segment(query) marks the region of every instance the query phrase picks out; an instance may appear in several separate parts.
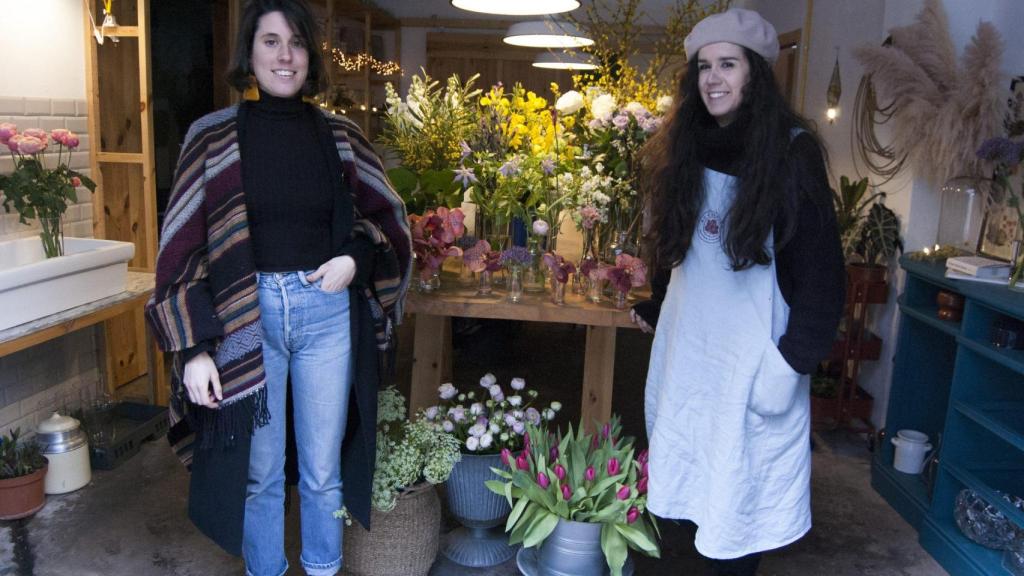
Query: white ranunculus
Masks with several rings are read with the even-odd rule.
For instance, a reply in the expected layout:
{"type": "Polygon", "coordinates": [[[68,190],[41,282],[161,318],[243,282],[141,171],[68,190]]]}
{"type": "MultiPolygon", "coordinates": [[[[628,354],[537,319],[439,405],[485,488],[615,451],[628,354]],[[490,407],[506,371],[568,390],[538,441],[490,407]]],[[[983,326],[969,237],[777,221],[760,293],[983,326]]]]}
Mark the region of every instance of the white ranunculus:
{"type": "Polygon", "coordinates": [[[493,438],[491,434],[487,433],[480,437],[479,441],[479,445],[481,449],[486,449],[490,447],[493,442],[493,438]]]}
{"type": "Polygon", "coordinates": [[[649,114],[649,112],[640,102],[632,101],[626,104],[625,109],[627,112],[635,117],[639,117],[645,114],[649,114]]]}
{"type": "Polygon", "coordinates": [[[669,95],[665,95],[660,97],[659,97],[656,103],[656,109],[658,113],[663,114],[667,113],[671,108],[673,104],[673,97],[669,95]]]}
{"type": "Polygon", "coordinates": [[[582,94],[574,90],[570,90],[559,97],[555,105],[556,110],[560,114],[573,114],[581,109],[584,104],[584,100],[582,94]]]}
{"type": "Polygon", "coordinates": [[[480,384],[482,387],[489,388],[496,383],[497,379],[492,373],[486,373],[480,380],[480,384]]]}
{"type": "Polygon", "coordinates": [[[465,442],[466,448],[471,451],[476,451],[481,443],[477,437],[470,436],[472,437],[467,438],[465,442]]]}
{"type": "Polygon", "coordinates": [[[609,94],[602,94],[593,99],[591,106],[591,111],[594,118],[604,121],[610,120],[616,110],[617,104],[615,98],[609,94]]]}
{"type": "Polygon", "coordinates": [[[518,395],[508,397],[509,405],[516,407],[520,406],[522,403],[522,398],[518,395]]]}
{"type": "Polygon", "coordinates": [[[484,413],[484,405],[480,403],[473,403],[470,407],[470,414],[474,416],[478,416],[484,413]]]}
{"type": "Polygon", "coordinates": [[[518,377],[511,379],[511,387],[515,390],[523,390],[525,387],[525,379],[518,377]]]}

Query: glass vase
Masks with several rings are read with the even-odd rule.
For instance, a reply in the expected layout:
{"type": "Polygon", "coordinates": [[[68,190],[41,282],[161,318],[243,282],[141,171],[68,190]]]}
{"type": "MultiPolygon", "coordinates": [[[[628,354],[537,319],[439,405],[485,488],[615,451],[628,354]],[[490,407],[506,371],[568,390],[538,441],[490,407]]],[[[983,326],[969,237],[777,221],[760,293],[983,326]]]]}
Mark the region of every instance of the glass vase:
{"type": "Polygon", "coordinates": [[[626,309],[627,305],[628,294],[628,290],[615,289],[614,294],[614,305],[616,309],[621,310],[626,309]]]}
{"type": "Polygon", "coordinates": [[[565,301],[565,291],[567,282],[559,282],[552,274],[551,283],[551,294],[552,302],[557,305],[564,305],[565,301]]]}
{"type": "Polygon", "coordinates": [[[573,292],[577,294],[585,294],[589,288],[589,279],[582,272],[597,264],[595,252],[596,226],[582,229],[582,250],[580,258],[577,264],[577,272],[574,276],[573,281],[573,292]]]}
{"type": "Polygon", "coordinates": [[[538,240],[534,237],[531,237],[528,244],[528,249],[530,261],[523,269],[522,283],[524,292],[542,292],[544,289],[544,277],[542,255],[538,240]]]}
{"type": "Polygon", "coordinates": [[[524,270],[522,266],[517,266],[513,265],[508,268],[508,300],[513,303],[517,303],[522,300],[524,287],[523,280],[523,274],[524,270]]]}
{"type": "Polygon", "coordinates": [[[437,268],[429,272],[429,274],[420,274],[419,278],[418,291],[421,293],[433,293],[440,289],[441,284],[440,277],[440,272],[437,268]]]}
{"type": "Polygon", "coordinates": [[[42,242],[44,253],[47,258],[63,256],[64,252],[64,240],[62,223],[63,217],[59,215],[57,216],[39,217],[41,228],[39,236],[42,242]]]}
{"type": "Polygon", "coordinates": [[[585,281],[587,289],[586,296],[592,302],[596,304],[602,302],[602,280],[595,278],[586,277],[585,281]]]}
{"type": "Polygon", "coordinates": [[[490,295],[492,292],[492,271],[484,270],[479,273],[479,279],[477,295],[484,296],[490,295]]]}

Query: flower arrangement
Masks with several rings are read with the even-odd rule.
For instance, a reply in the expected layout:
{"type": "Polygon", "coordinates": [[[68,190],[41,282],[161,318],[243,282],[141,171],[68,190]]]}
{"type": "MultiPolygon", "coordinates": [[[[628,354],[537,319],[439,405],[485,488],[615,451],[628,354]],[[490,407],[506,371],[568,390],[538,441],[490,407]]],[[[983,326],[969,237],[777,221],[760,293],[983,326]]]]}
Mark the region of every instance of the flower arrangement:
{"type": "Polygon", "coordinates": [[[534,407],[538,394],[536,390],[527,389],[523,378],[512,378],[508,391],[497,383],[497,378],[488,372],[479,381],[480,389],[461,393],[452,383],[445,383],[439,389],[440,402],[422,411],[422,419],[433,424],[435,428],[454,437],[466,452],[482,454],[503,452],[520,449],[523,445],[525,433],[528,425],[536,426],[554,419],[562,405],[556,401],[550,403],[548,407],[541,409],[534,407]]]}
{"type": "Polygon", "coordinates": [[[553,281],[564,284],[569,280],[570,276],[576,272],[576,268],[574,264],[563,257],[552,252],[544,253],[543,259],[545,263],[551,271],[553,281]]]}
{"type": "Polygon", "coordinates": [[[39,218],[42,225],[41,237],[47,258],[63,255],[63,246],[60,219],[69,204],[77,200],[76,187],[84,186],[91,192],[95,190],[95,183],[87,177],[69,168],[72,151],[79,147],[80,139],[74,133],[64,129],[55,129],[49,133],[37,128],[31,128],[19,133],[16,124],[2,123],[0,127],[0,143],[7,147],[13,160],[14,170],[10,175],[0,175],[0,189],[4,194],[3,204],[6,212],[10,212],[12,205],[19,215],[19,223],[28,224],[28,219],[39,218]],[[57,144],[56,167],[49,169],[43,163],[43,154],[52,143],[57,144]]]}
{"type": "Polygon", "coordinates": [[[34,442],[27,442],[20,440],[20,429],[9,430],[8,435],[0,435],[0,480],[22,477],[30,474],[46,466],[47,462],[41,451],[40,446],[34,442]]]}
{"type": "Polygon", "coordinates": [[[520,246],[514,246],[501,252],[499,263],[507,269],[515,267],[524,267],[530,264],[531,258],[529,251],[526,247],[520,246]]]}
{"type": "Polygon", "coordinates": [[[432,206],[457,207],[462,201],[461,189],[455,183],[453,167],[459,162],[463,144],[477,128],[476,100],[481,91],[472,87],[479,75],[472,76],[463,83],[456,74],[448,78],[444,87],[423,72],[412,77],[409,92],[404,103],[391,83],[385,84],[387,109],[384,115],[380,142],[395,151],[400,156],[401,166],[388,170],[388,177],[405,202],[410,212],[421,212],[432,206]]]}
{"type": "MultiPolygon", "coordinates": [[[[372,487],[372,505],[383,513],[393,509],[401,492],[422,480],[432,484],[438,484],[447,480],[455,464],[460,461],[460,443],[451,435],[442,431],[432,423],[423,419],[411,420],[406,418],[405,398],[392,387],[378,392],[377,442],[376,465],[372,487]]],[[[344,516],[344,511],[340,511],[336,515],[344,516]]]]}
{"type": "Polygon", "coordinates": [[[491,249],[490,243],[486,240],[481,239],[477,241],[473,247],[465,250],[463,254],[464,263],[473,273],[484,272],[495,272],[500,270],[502,265],[501,258],[501,252],[491,249]]]}
{"type": "Polygon", "coordinates": [[[413,214],[409,216],[412,235],[413,249],[422,280],[427,280],[439,270],[445,258],[461,256],[462,251],[455,242],[465,234],[464,215],[459,208],[451,209],[441,206],[435,210],[428,210],[422,215],[413,214]]]}
{"type": "Polygon", "coordinates": [[[635,457],[633,438],[621,435],[621,426],[616,416],[601,427],[600,433],[592,435],[570,426],[565,433],[550,433],[532,425],[528,427],[524,449],[516,455],[510,451],[502,451],[503,469],[491,469],[504,480],[487,481],[487,487],[493,492],[507,497],[513,509],[505,526],[510,535],[510,544],[522,543],[526,547],[538,546],[553,531],[559,519],[602,524],[601,544],[612,575],[620,576],[629,547],[656,558],[659,554],[657,527],[651,514],[646,508],[648,479],[646,450],[635,457]]]}
{"type": "Polygon", "coordinates": [[[611,266],[605,267],[601,273],[618,292],[628,293],[631,288],[640,287],[646,283],[647,268],[642,259],[626,254],[620,254],[616,259],[615,265],[611,266]]]}
{"type": "MultiPolygon", "coordinates": [[[[1024,227],[1024,206],[1023,202],[1024,190],[1015,190],[1011,180],[1020,170],[1020,166],[1024,158],[1024,141],[1016,141],[1011,137],[994,137],[984,141],[977,151],[977,157],[994,163],[995,167],[993,179],[996,185],[1006,196],[1005,204],[1015,211],[1016,220],[1003,227],[1012,229],[1012,237],[1019,239],[1024,227]]],[[[1024,268],[1024,259],[1011,263],[1013,267],[1009,286],[1016,286],[1021,279],[1024,268]]],[[[1011,130],[1012,136],[1015,131],[1011,130]]]]}

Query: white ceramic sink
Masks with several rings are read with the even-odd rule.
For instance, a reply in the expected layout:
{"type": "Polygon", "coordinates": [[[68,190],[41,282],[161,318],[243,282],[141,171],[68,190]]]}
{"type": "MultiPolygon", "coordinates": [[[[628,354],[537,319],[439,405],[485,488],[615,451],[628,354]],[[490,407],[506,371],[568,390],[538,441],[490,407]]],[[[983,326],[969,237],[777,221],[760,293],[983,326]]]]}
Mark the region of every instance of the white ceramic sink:
{"type": "Polygon", "coordinates": [[[65,238],[65,256],[46,259],[40,238],[34,236],[0,242],[0,330],[8,328],[119,293],[125,289],[128,262],[134,255],[135,245],[127,242],[79,238],[65,238]]]}

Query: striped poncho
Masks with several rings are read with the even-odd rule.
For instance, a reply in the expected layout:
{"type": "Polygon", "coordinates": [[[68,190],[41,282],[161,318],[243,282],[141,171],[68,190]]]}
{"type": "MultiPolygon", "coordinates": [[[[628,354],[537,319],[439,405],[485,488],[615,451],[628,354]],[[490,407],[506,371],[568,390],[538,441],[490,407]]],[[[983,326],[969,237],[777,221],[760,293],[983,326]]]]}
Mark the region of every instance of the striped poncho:
{"type": "MultiPolygon", "coordinates": [[[[146,308],[147,317],[163,350],[176,353],[208,341],[217,342],[215,359],[224,395],[217,411],[190,404],[183,389],[181,354],[175,354],[172,366],[171,429],[169,437],[182,460],[190,464],[195,430],[201,448],[229,441],[239,434],[251,435],[253,428],[267,422],[265,382],[261,349],[261,327],[254,260],[249,233],[239,151],[239,105],[206,115],[191,126],[183,146],[161,236],[154,294],[146,308]]],[[[350,193],[354,212],[353,233],[367,236],[376,247],[372,281],[363,289],[372,311],[379,349],[387,348],[392,324],[401,320],[403,295],[408,286],[411,261],[410,236],[403,203],[388,183],[376,154],[355,125],[345,118],[323,113],[340,157],[345,187],[350,193]]]]}

